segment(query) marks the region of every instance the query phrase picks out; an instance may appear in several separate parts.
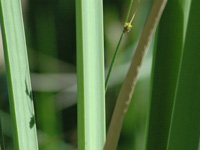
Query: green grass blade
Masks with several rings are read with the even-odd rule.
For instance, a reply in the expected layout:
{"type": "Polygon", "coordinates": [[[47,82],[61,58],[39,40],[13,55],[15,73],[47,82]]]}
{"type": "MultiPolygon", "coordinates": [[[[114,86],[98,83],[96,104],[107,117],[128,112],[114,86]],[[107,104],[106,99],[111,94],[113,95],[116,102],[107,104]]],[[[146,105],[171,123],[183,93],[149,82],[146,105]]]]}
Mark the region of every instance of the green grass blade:
{"type": "Polygon", "coordinates": [[[188,23],[189,13],[191,4],[191,0],[179,0],[182,6],[182,8],[184,11],[184,32],[185,30],[184,35],[184,40],[185,38],[186,32],[188,23]]]}
{"type": "MultiPolygon", "coordinates": [[[[60,118],[59,114],[56,109],[54,94],[53,92],[40,92],[42,91],[35,93],[35,105],[37,120],[37,125],[39,126],[41,131],[48,135],[47,142],[43,142],[46,144],[43,144],[39,145],[39,149],[43,150],[47,150],[51,149],[54,150],[60,149],[59,146],[59,140],[56,140],[59,136],[60,131],[62,131],[62,127],[60,125],[60,118]]],[[[57,55],[58,52],[56,48],[57,45],[56,40],[56,35],[55,20],[54,11],[50,10],[50,8],[47,9],[47,10],[43,12],[43,10],[39,9],[36,11],[36,15],[35,19],[36,23],[37,43],[37,51],[38,51],[44,54],[53,56],[55,58],[58,54],[57,55]]],[[[46,72],[47,66],[47,65],[44,61],[44,57],[42,57],[38,55],[38,60],[37,69],[40,73],[42,72],[46,72]]],[[[53,65],[57,68],[59,68],[57,62],[53,62],[55,63],[53,65]]],[[[44,81],[45,85],[48,81],[44,81]]],[[[50,87],[55,87],[55,85],[54,85],[50,87]]],[[[51,71],[53,70],[51,67],[51,71]]],[[[49,63],[49,61],[46,62],[49,63]]]]}
{"type": "Polygon", "coordinates": [[[14,149],[17,150],[38,150],[36,130],[34,115],[32,94],[30,81],[29,70],[24,32],[23,22],[20,1],[12,0],[0,0],[0,11],[1,23],[3,38],[4,51],[6,67],[6,71],[8,84],[9,98],[13,129],[14,149]]]}
{"type": "Polygon", "coordinates": [[[191,4],[188,26],[187,31],[185,45],[182,60],[178,83],[175,100],[174,106],[173,110],[172,121],[170,128],[170,132],[168,144],[168,150],[196,150],[198,149],[200,133],[200,75],[200,44],[199,40],[200,36],[200,20],[196,18],[199,17],[200,4],[200,0],[193,0],[191,4]]]}
{"type": "Polygon", "coordinates": [[[102,0],[93,1],[95,0],[76,0],[76,13],[77,35],[77,59],[78,97],[78,150],[102,150],[104,145],[105,139],[105,102],[104,79],[104,62],[103,55],[104,57],[103,44],[103,15],[102,0]]]}
{"type": "Polygon", "coordinates": [[[60,117],[56,111],[55,106],[56,108],[55,100],[51,93],[45,92],[47,93],[43,93],[39,92],[41,93],[35,93],[35,98],[37,99],[35,103],[36,108],[37,124],[43,132],[47,135],[50,142],[47,142],[41,146],[39,146],[39,149],[43,150],[56,149],[54,150],[59,149],[59,140],[56,139],[56,136],[58,139],[59,135],[59,131],[62,130],[62,129],[59,123],[60,123],[59,121],[60,117]],[[53,139],[55,140],[52,140],[53,139]]]}
{"type": "Polygon", "coordinates": [[[169,0],[160,23],[157,42],[157,47],[155,48],[153,61],[152,76],[151,92],[150,101],[150,107],[148,116],[148,121],[146,141],[146,150],[161,150],[166,149],[169,129],[173,104],[177,82],[181,56],[183,48],[184,36],[185,31],[184,28],[185,26],[184,21],[187,20],[187,17],[182,6],[185,1],[180,2],[180,1],[169,0]]]}

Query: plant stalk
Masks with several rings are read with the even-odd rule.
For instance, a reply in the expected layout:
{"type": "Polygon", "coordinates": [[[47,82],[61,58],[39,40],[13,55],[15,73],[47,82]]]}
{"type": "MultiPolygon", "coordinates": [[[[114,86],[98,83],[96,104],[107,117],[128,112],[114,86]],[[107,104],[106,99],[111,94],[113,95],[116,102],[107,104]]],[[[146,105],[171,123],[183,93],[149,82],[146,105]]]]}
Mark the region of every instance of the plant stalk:
{"type": "Polygon", "coordinates": [[[116,49],[111,63],[108,73],[106,78],[105,87],[105,91],[107,91],[108,85],[108,84],[112,70],[114,64],[116,60],[117,54],[118,54],[120,45],[125,33],[123,31],[120,37],[120,40],[119,41],[116,49]]]}
{"type": "Polygon", "coordinates": [[[105,145],[104,150],[116,150],[120,135],[121,129],[123,124],[124,118],[128,109],[135,87],[136,83],[138,79],[138,75],[140,71],[142,63],[146,54],[148,50],[157,26],[162,14],[167,2],[167,0],[154,0],[154,2],[152,8],[145,24],[135,53],[132,60],[131,65],[121,89],[120,92],[114,111],[111,122],[108,132],[107,139],[105,145]]]}
{"type": "Polygon", "coordinates": [[[137,8],[133,15],[133,16],[130,22],[128,24],[128,21],[130,14],[133,3],[133,0],[131,0],[129,6],[129,7],[126,18],[123,31],[122,32],[116,48],[114,55],[112,59],[111,64],[109,68],[109,70],[106,78],[105,87],[105,92],[107,91],[108,85],[110,78],[113,67],[117,57],[118,51],[119,53],[119,48],[121,44],[123,38],[126,32],[129,32],[131,30],[132,26],[131,24],[138,9],[138,6],[137,8]]]}

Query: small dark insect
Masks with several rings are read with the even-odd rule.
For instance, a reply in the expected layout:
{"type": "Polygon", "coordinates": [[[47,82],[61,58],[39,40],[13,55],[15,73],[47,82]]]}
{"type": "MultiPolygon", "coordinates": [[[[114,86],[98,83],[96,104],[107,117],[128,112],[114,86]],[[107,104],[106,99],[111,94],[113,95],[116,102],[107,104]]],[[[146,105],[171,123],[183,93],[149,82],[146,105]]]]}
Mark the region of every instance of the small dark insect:
{"type": "Polygon", "coordinates": [[[35,123],[35,119],[33,115],[30,119],[29,126],[30,128],[34,128],[33,127],[35,123]]]}

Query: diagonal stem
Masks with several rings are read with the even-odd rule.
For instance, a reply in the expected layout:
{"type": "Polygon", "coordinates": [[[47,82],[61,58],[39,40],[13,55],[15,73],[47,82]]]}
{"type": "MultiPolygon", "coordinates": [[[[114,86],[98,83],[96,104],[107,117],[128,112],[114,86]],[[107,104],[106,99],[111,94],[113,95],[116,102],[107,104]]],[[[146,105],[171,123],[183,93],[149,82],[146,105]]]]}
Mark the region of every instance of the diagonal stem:
{"type": "Polygon", "coordinates": [[[108,73],[106,78],[105,87],[105,91],[107,91],[108,84],[112,70],[112,69],[117,57],[117,53],[118,55],[120,45],[125,33],[123,31],[120,37],[120,40],[119,41],[116,49],[111,63],[108,73]]]}
{"type": "Polygon", "coordinates": [[[167,1],[168,0],[154,0],[154,2],[151,10],[141,35],[138,46],[137,45],[136,51],[134,55],[128,72],[124,82],[121,89],[116,105],[114,111],[111,122],[108,132],[106,143],[104,149],[105,150],[116,150],[117,148],[118,141],[120,136],[121,129],[123,124],[124,118],[128,109],[136,84],[142,63],[147,52],[153,36],[164,9],[166,5],[167,1]]]}
{"type": "MultiPolygon", "coordinates": [[[[105,92],[107,91],[108,85],[110,78],[113,67],[117,57],[118,51],[119,53],[119,48],[120,46],[125,33],[128,31],[128,30],[126,31],[127,30],[123,30],[123,32],[122,32],[118,43],[113,57],[112,60],[111,65],[110,65],[108,73],[106,78],[105,87],[105,92]]],[[[128,21],[130,14],[133,3],[133,0],[131,0],[129,6],[129,7],[126,18],[125,24],[126,26],[126,24],[128,21]]],[[[134,14],[135,16],[136,11],[134,14]]],[[[129,30],[129,31],[130,31],[131,27],[129,30]]],[[[125,28],[125,26],[123,27],[125,28]]]]}

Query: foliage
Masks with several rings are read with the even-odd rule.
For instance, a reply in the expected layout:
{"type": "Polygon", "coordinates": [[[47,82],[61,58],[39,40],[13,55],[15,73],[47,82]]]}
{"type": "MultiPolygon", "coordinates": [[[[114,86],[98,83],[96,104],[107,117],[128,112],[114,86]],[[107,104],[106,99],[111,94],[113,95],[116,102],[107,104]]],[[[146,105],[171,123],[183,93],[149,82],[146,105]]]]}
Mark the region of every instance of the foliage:
{"type": "MultiPolygon", "coordinates": [[[[112,113],[119,91],[129,67],[144,25],[152,5],[153,0],[141,0],[137,14],[132,24],[133,28],[129,33],[124,35],[110,79],[104,103],[104,57],[105,59],[105,70],[108,71],[120,36],[127,18],[126,13],[134,14],[138,4],[138,0],[110,0],[104,1],[102,9],[102,1],[86,0],[68,0],[64,1],[48,0],[22,0],[26,40],[25,41],[20,1],[12,0],[1,0],[1,26],[2,30],[5,60],[3,59],[2,46],[0,42],[0,108],[1,122],[5,144],[5,149],[28,149],[32,148],[37,150],[37,142],[34,118],[36,118],[39,146],[40,150],[56,149],[63,150],[82,149],[102,149],[105,139],[105,129],[109,126],[112,113]],[[33,95],[29,78],[29,69],[26,51],[26,42],[28,49],[33,95]],[[36,117],[33,111],[33,102],[35,106],[36,117]],[[78,115],[77,112],[77,94],[78,96],[78,115]],[[3,66],[6,62],[6,72],[3,66]],[[105,31],[103,41],[103,27],[105,31]],[[11,120],[13,128],[13,134],[11,128],[11,120]],[[77,76],[78,78],[78,92],[77,89],[77,76]],[[134,5],[129,9],[130,3],[134,5]],[[103,12],[104,14],[104,25],[103,22],[103,12]],[[27,141],[22,143],[19,141],[27,141]]],[[[155,39],[142,66],[130,107],[125,118],[117,150],[142,150],[146,149],[161,150],[166,149],[171,150],[184,149],[198,150],[199,141],[199,109],[199,63],[199,19],[199,0],[168,0],[168,4],[160,22],[155,39]]]]}

